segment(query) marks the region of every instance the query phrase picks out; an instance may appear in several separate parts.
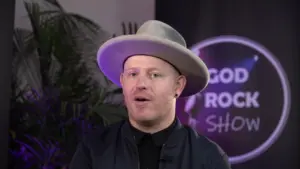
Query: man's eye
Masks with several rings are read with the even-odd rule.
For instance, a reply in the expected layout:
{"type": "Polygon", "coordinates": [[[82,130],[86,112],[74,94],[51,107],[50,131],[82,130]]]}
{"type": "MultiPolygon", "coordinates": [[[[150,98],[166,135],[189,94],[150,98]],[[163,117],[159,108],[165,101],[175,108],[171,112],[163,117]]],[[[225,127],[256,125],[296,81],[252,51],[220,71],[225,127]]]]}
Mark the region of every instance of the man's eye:
{"type": "Polygon", "coordinates": [[[128,76],[133,76],[133,77],[137,75],[138,74],[133,72],[128,74],[130,75],[128,76]]]}
{"type": "Polygon", "coordinates": [[[151,74],[152,79],[153,78],[160,77],[160,74],[156,73],[152,73],[154,74],[151,74]]]}

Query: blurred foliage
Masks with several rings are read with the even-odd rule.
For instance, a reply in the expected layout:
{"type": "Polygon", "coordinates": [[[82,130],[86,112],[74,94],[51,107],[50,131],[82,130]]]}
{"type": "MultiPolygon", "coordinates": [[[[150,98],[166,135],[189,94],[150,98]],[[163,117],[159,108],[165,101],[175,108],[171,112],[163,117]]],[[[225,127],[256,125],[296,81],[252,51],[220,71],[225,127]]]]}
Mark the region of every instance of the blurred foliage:
{"type": "MultiPolygon", "coordinates": [[[[32,27],[31,31],[19,28],[15,28],[13,39],[14,49],[12,85],[10,131],[10,156],[11,164],[10,168],[23,169],[35,168],[42,169],[67,168],[69,162],[76,148],[77,143],[84,134],[100,126],[107,125],[121,120],[127,118],[127,112],[122,103],[114,103],[108,99],[122,94],[122,89],[118,88],[113,88],[111,82],[103,76],[103,80],[106,85],[99,85],[98,81],[94,79],[88,67],[92,64],[97,65],[95,61],[91,62],[86,62],[84,57],[90,53],[89,49],[96,48],[100,44],[95,45],[95,38],[103,32],[99,26],[93,22],[78,14],[66,12],[56,0],[49,0],[35,1],[23,1],[32,27]]],[[[103,74],[97,69],[99,74],[103,74]]]]}

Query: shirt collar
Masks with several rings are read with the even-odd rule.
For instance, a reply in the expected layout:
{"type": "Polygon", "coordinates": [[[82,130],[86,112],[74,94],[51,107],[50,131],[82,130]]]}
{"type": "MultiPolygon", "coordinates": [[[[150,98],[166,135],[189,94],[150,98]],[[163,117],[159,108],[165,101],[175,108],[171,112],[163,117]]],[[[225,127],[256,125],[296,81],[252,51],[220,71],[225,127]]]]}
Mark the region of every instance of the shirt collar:
{"type": "Polygon", "coordinates": [[[131,127],[132,134],[134,135],[136,143],[139,144],[140,144],[143,138],[149,136],[149,138],[152,138],[156,146],[162,146],[167,140],[169,136],[175,127],[177,123],[177,122],[176,118],[171,125],[167,128],[156,133],[152,134],[146,133],[139,130],[130,125],[131,127]]]}

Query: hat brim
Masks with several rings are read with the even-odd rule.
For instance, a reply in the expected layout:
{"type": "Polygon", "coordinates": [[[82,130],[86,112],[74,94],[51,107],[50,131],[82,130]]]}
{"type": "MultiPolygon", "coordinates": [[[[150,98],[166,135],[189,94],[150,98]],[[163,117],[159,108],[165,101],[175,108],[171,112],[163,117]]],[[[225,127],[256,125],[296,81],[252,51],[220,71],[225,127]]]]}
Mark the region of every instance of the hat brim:
{"type": "Polygon", "coordinates": [[[202,91],[207,85],[209,80],[209,74],[207,66],[204,63],[199,57],[191,51],[184,47],[176,43],[166,39],[162,39],[150,36],[142,35],[123,35],[118,37],[110,39],[102,45],[99,49],[97,53],[97,59],[98,65],[101,70],[112,82],[121,87],[120,82],[120,75],[123,70],[123,64],[126,59],[131,56],[140,54],[143,55],[155,56],[156,57],[165,60],[170,63],[178,69],[187,78],[187,82],[185,87],[180,97],[185,97],[190,96],[202,91]]]}

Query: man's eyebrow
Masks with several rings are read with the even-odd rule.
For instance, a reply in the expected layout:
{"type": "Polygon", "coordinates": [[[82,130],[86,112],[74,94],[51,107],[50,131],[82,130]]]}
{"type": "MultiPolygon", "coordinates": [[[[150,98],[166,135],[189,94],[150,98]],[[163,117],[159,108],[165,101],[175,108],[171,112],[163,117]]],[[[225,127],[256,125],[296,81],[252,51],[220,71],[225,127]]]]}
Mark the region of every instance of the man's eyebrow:
{"type": "Polygon", "coordinates": [[[149,70],[153,71],[154,70],[161,71],[161,69],[153,67],[149,68],[149,70]]]}
{"type": "MultiPolygon", "coordinates": [[[[151,71],[156,70],[161,71],[161,69],[154,67],[149,67],[151,68],[146,68],[146,69],[151,71]]],[[[124,69],[124,71],[131,70],[137,70],[141,68],[134,67],[130,67],[132,68],[128,68],[124,69]]]]}
{"type": "Polygon", "coordinates": [[[126,71],[137,71],[139,69],[135,67],[132,67],[130,68],[123,69],[124,73],[126,71]]]}

